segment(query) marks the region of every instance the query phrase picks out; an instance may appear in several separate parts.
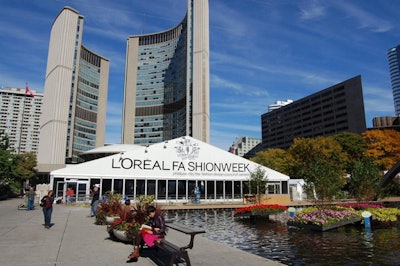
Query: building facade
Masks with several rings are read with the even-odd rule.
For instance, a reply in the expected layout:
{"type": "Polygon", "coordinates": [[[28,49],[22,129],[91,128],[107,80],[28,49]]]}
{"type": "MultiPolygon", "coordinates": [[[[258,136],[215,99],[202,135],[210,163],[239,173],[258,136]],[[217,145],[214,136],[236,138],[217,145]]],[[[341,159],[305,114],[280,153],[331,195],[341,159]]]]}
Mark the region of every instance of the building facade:
{"type": "Polygon", "coordinates": [[[10,142],[10,146],[15,154],[30,152],[37,154],[39,142],[40,118],[42,112],[43,94],[39,93],[34,90],[29,90],[25,88],[5,88],[0,90],[0,132],[1,132],[8,136],[10,142]],[[34,96],[28,93],[26,93],[31,91],[34,96]]]}
{"type": "Polygon", "coordinates": [[[40,124],[40,138],[38,156],[38,172],[47,172],[64,167],[66,163],[77,163],[81,161],[77,154],[104,145],[107,96],[108,89],[109,61],[103,57],[91,51],[86,47],[82,45],[82,38],[84,17],[75,10],[69,7],[64,7],[53,22],[51,32],[45,81],[43,111],[40,124]]]}
{"type": "Polygon", "coordinates": [[[289,148],[295,138],[310,138],[333,135],[344,131],[360,134],[366,130],[365,114],[361,80],[361,76],[357,76],[350,79],[318,92],[296,101],[273,111],[266,113],[261,116],[262,128],[262,145],[263,149],[274,148],[281,148],[285,149],[289,148]]]}
{"type": "Polygon", "coordinates": [[[231,150],[231,152],[237,155],[242,157],[256,146],[262,142],[261,138],[257,138],[244,136],[240,136],[236,138],[230,150],[231,150]]]}
{"type": "Polygon", "coordinates": [[[398,116],[400,115],[400,45],[395,47],[388,50],[387,54],[390,74],[392,87],[393,97],[394,103],[395,115],[398,116]]]}
{"type": "Polygon", "coordinates": [[[177,26],[161,32],[131,36],[127,39],[127,48],[122,132],[122,144],[132,144],[147,145],[187,135],[208,143],[209,137],[209,20],[208,0],[188,0],[188,8],[186,16],[177,26]]]}
{"type": "Polygon", "coordinates": [[[374,117],[372,123],[373,121],[373,129],[393,129],[400,130],[400,116],[397,116],[393,117],[374,117]]]}

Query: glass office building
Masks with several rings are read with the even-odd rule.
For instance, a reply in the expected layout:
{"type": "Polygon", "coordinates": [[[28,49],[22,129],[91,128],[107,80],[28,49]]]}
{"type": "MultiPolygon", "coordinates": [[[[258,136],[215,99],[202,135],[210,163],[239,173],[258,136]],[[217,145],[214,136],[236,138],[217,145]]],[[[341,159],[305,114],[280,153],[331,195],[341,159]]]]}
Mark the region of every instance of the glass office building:
{"type": "Polygon", "coordinates": [[[130,36],[127,41],[127,48],[122,135],[122,143],[129,144],[148,145],[183,136],[190,136],[205,142],[209,142],[209,33],[208,0],[189,0],[187,14],[180,24],[170,29],[156,33],[130,36]]]}
{"type": "Polygon", "coordinates": [[[395,113],[396,116],[400,116],[400,45],[390,49],[389,50],[387,54],[388,58],[389,68],[391,80],[393,96],[395,113]]]}
{"type": "Polygon", "coordinates": [[[86,47],[82,45],[82,35],[84,18],[75,10],[69,7],[64,7],[53,23],[51,31],[45,82],[43,106],[43,111],[40,122],[40,132],[38,156],[38,171],[44,173],[64,167],[66,163],[77,163],[81,161],[77,154],[104,145],[107,96],[108,89],[109,61],[103,57],[91,51],[86,47]]]}

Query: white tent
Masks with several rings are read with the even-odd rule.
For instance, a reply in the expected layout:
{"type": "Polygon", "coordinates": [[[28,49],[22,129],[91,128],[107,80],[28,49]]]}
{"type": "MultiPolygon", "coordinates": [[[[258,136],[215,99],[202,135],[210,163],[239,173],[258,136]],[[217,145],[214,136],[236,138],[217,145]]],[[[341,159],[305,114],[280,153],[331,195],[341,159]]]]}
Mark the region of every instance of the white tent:
{"type": "Polygon", "coordinates": [[[67,181],[72,179],[76,180],[93,179],[101,180],[104,179],[125,179],[160,180],[215,181],[248,181],[250,177],[250,173],[260,167],[265,171],[268,181],[276,181],[280,182],[289,180],[289,176],[283,174],[268,168],[262,166],[243,158],[193,138],[186,136],[124,152],[102,158],[53,171],[50,173],[51,183],[54,187],[54,179],[67,181]]]}

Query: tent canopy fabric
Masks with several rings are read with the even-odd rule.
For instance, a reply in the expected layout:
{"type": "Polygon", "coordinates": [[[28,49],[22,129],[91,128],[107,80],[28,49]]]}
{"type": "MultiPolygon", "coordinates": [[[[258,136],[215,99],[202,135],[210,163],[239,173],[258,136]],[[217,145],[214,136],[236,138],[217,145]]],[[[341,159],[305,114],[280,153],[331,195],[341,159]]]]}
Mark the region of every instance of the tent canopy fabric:
{"type": "Polygon", "coordinates": [[[288,176],[266,167],[262,166],[251,161],[188,136],[186,136],[148,146],[141,147],[91,161],[56,170],[50,173],[51,178],[65,177],[74,178],[86,177],[95,178],[159,179],[210,180],[229,180],[234,181],[245,180],[249,180],[251,172],[255,171],[259,167],[265,171],[268,181],[286,181],[290,179],[288,176]]]}

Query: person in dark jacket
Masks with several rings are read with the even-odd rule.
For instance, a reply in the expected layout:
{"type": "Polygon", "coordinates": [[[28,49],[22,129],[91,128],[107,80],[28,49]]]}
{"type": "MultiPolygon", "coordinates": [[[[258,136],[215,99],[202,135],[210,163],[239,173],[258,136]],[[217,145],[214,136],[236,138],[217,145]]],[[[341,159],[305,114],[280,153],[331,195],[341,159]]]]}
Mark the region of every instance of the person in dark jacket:
{"type": "Polygon", "coordinates": [[[51,217],[53,209],[54,194],[54,190],[50,190],[47,195],[48,196],[44,196],[41,201],[42,203],[42,208],[44,216],[44,224],[45,228],[49,229],[51,226],[51,217]]]}
{"type": "Polygon", "coordinates": [[[99,191],[97,186],[96,185],[93,189],[92,195],[91,208],[91,215],[92,217],[96,215],[97,209],[99,202],[99,191]]]}
{"type": "Polygon", "coordinates": [[[162,214],[159,213],[154,206],[149,206],[147,210],[150,220],[148,225],[142,225],[136,236],[134,244],[134,249],[132,253],[128,257],[128,262],[131,261],[136,260],[140,257],[139,251],[139,247],[143,241],[148,245],[146,246],[152,247],[156,241],[163,239],[166,233],[165,228],[165,220],[162,214]]]}

